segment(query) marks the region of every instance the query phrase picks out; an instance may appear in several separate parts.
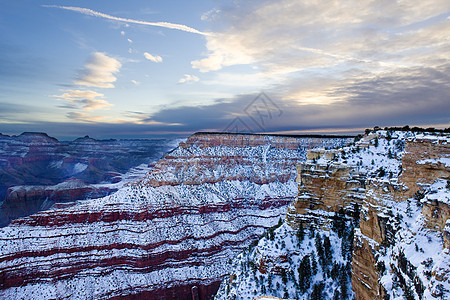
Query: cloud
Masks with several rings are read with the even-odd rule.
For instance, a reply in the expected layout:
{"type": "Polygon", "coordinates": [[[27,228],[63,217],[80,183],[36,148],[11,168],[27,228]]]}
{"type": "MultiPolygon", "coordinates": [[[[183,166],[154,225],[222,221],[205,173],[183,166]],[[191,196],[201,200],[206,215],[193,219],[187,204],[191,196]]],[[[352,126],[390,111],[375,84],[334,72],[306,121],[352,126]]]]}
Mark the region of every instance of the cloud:
{"type": "Polygon", "coordinates": [[[123,22],[143,25],[160,27],[188,32],[206,36],[210,33],[205,33],[185,25],[166,22],[150,22],[130,19],[117,17],[106,14],[89,9],[85,8],[65,6],[49,5],[41,5],[44,7],[52,7],[67,10],[78,12],[86,15],[103,18],[120,22],[123,22]]]}
{"type": "Polygon", "coordinates": [[[215,9],[210,10],[203,14],[202,13],[201,20],[204,21],[215,21],[216,18],[221,11],[219,9],[213,8],[215,9]]]}
{"type": "Polygon", "coordinates": [[[244,122],[251,131],[258,132],[293,132],[301,130],[317,130],[339,128],[369,128],[376,125],[387,126],[414,125],[433,126],[437,124],[450,124],[448,113],[450,106],[448,99],[450,92],[450,64],[437,68],[429,68],[415,67],[395,70],[371,77],[342,78],[338,79],[320,78],[313,79],[308,82],[292,81],[289,86],[299,88],[288,91],[281,91],[276,87],[266,93],[271,100],[282,111],[282,115],[264,111],[264,105],[258,105],[255,101],[257,94],[246,94],[227,99],[218,99],[211,105],[195,105],[164,109],[152,115],[152,120],[167,123],[176,121],[182,123],[182,131],[194,131],[211,130],[222,131],[237,117],[244,122]],[[263,131],[255,121],[264,117],[263,131]],[[302,94],[301,98],[294,95],[302,94]],[[253,105],[258,109],[252,110],[253,105]]]}
{"type": "Polygon", "coordinates": [[[127,120],[132,122],[136,124],[155,125],[168,126],[168,127],[177,126],[182,126],[183,124],[175,122],[171,122],[171,123],[167,122],[155,121],[151,115],[141,112],[130,111],[126,113],[127,120]]]}
{"type": "Polygon", "coordinates": [[[93,52],[85,66],[77,76],[76,80],[74,82],[79,85],[86,86],[104,88],[114,88],[113,82],[117,80],[115,74],[118,73],[121,67],[121,63],[116,59],[112,58],[101,52],[93,52]]]}
{"type": "Polygon", "coordinates": [[[136,84],[136,86],[141,84],[142,83],[135,80],[131,80],[131,81],[135,86],[136,84]]]}
{"type": "Polygon", "coordinates": [[[197,76],[188,74],[185,74],[183,78],[179,79],[178,83],[180,84],[192,82],[198,82],[199,80],[199,78],[197,76]]]}
{"type": "Polygon", "coordinates": [[[68,112],[66,115],[67,118],[78,121],[78,122],[91,123],[96,123],[100,122],[104,120],[104,117],[102,116],[94,116],[81,112],[68,112]]]}
{"type": "Polygon", "coordinates": [[[133,43],[133,40],[129,39],[126,40],[130,43],[133,43]]]}
{"type": "Polygon", "coordinates": [[[144,52],[144,56],[146,59],[156,63],[161,63],[163,60],[161,56],[155,55],[155,56],[147,52],[144,52]]]}
{"type": "Polygon", "coordinates": [[[121,31],[120,34],[123,36],[125,36],[125,31],[121,31]]]}
{"type": "Polygon", "coordinates": [[[237,1],[234,7],[221,10],[214,13],[218,24],[225,24],[213,35],[207,36],[206,47],[208,51],[206,57],[192,61],[192,67],[203,72],[216,71],[226,67],[235,65],[258,64],[264,72],[278,72],[284,70],[286,74],[310,68],[329,68],[349,64],[362,68],[382,69],[408,66],[414,62],[413,58],[404,60],[417,52],[429,58],[433,57],[435,51],[424,51],[423,47],[437,47],[439,52],[444,52],[449,40],[442,40],[442,30],[449,32],[449,25],[445,18],[441,16],[442,12],[448,11],[448,2],[444,0],[436,0],[424,3],[418,0],[400,4],[394,1],[360,1],[356,4],[352,1],[311,1],[282,0],[276,1],[237,1]],[[439,35],[435,27],[432,32],[423,33],[428,28],[438,22],[444,24],[439,35]]]}
{"type": "MultiPolygon", "coordinates": [[[[429,126],[450,127],[450,121],[448,114],[450,107],[448,96],[450,92],[450,63],[438,68],[427,68],[415,67],[387,72],[377,76],[367,77],[357,76],[352,79],[347,78],[335,79],[324,78],[312,80],[308,82],[294,81],[290,82],[291,87],[298,86],[285,93],[287,94],[310,90],[317,86],[323,89],[322,96],[338,98],[344,97],[343,101],[334,101],[329,104],[300,103],[296,98],[284,99],[285,94],[275,87],[272,91],[267,91],[267,95],[283,112],[281,116],[277,115],[266,117],[263,130],[245,113],[246,107],[253,105],[257,94],[243,94],[230,98],[218,99],[211,105],[194,105],[163,109],[155,113],[128,112],[124,120],[108,120],[89,115],[83,111],[70,113],[68,117],[76,121],[76,127],[73,123],[31,122],[24,124],[14,123],[12,118],[8,124],[0,124],[0,132],[19,133],[23,131],[29,131],[31,126],[35,131],[44,131],[53,136],[83,136],[87,134],[92,136],[109,138],[188,135],[197,131],[223,131],[238,117],[246,123],[250,130],[257,132],[297,133],[302,132],[335,132],[341,129],[362,132],[362,128],[369,128],[376,125],[385,126],[429,126]]],[[[22,112],[30,111],[29,107],[0,106],[0,116],[4,110],[13,109],[22,112]]]]}
{"type": "Polygon", "coordinates": [[[89,90],[65,90],[63,94],[59,95],[53,95],[52,97],[63,99],[71,103],[76,105],[84,110],[89,111],[95,110],[102,109],[113,106],[113,105],[102,99],[97,99],[104,97],[104,94],[89,90]]]}

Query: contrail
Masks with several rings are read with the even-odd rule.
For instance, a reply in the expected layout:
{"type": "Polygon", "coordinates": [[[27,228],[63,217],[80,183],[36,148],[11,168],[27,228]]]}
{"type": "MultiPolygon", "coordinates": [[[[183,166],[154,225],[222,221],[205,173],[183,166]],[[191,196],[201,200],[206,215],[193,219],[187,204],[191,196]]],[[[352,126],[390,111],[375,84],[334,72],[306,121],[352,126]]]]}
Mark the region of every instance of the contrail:
{"type": "Polygon", "coordinates": [[[162,27],[166,28],[179,30],[183,31],[202,35],[207,36],[212,34],[208,33],[202,32],[188,26],[180,24],[176,24],[167,22],[150,22],[130,19],[117,17],[106,14],[89,9],[85,8],[67,6],[47,5],[42,5],[42,7],[50,7],[68,10],[78,12],[86,15],[103,18],[116,21],[130,23],[152,26],[162,27]]]}

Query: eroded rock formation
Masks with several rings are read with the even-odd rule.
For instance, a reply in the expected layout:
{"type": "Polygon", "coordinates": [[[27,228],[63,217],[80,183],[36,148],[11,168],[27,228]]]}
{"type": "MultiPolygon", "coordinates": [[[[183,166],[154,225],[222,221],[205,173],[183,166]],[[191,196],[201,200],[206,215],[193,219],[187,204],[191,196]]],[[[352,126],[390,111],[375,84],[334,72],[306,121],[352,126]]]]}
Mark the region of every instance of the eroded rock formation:
{"type": "Polygon", "coordinates": [[[286,207],[297,196],[296,171],[295,166],[306,157],[306,150],[315,147],[333,147],[348,143],[349,139],[292,138],[260,135],[195,134],[158,162],[152,171],[141,180],[127,186],[109,197],[81,202],[73,206],[42,212],[14,221],[11,225],[0,230],[0,296],[5,297],[25,297],[29,299],[58,298],[83,298],[87,295],[100,299],[113,298],[192,299],[192,287],[196,286],[199,299],[206,299],[213,295],[230,268],[229,261],[267,228],[273,226],[286,211],[286,207]]]}
{"type": "Polygon", "coordinates": [[[151,140],[96,140],[88,137],[80,138],[70,142],[60,141],[45,134],[28,132],[17,136],[0,135],[0,227],[7,225],[11,220],[29,215],[49,207],[50,203],[72,201],[104,196],[118,189],[115,187],[95,187],[91,184],[108,183],[116,183],[123,180],[124,173],[142,164],[148,164],[156,161],[167,151],[175,147],[170,140],[155,139],[151,140]],[[84,186],[77,184],[74,190],[70,190],[72,179],[84,182],[84,186]]]}

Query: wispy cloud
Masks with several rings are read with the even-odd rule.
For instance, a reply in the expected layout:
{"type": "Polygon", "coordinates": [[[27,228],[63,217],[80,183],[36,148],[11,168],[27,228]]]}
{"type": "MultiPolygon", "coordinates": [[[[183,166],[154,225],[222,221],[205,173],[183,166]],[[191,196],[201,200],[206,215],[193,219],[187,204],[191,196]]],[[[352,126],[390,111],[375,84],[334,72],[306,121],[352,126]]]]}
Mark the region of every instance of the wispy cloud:
{"type": "Polygon", "coordinates": [[[117,17],[106,14],[89,9],[85,8],[76,7],[68,6],[46,5],[41,5],[44,7],[52,7],[67,10],[73,11],[87,15],[97,17],[103,18],[120,22],[130,23],[151,26],[161,27],[171,29],[179,30],[202,35],[206,36],[211,34],[209,33],[205,33],[185,25],[167,22],[150,22],[144,21],[125,18],[117,17]]]}
{"type": "Polygon", "coordinates": [[[64,90],[64,93],[60,95],[53,95],[52,97],[63,99],[69,102],[78,106],[84,110],[89,111],[101,109],[114,106],[103,99],[98,99],[104,97],[104,94],[89,90],[64,90]]]}
{"type": "Polygon", "coordinates": [[[105,117],[101,116],[94,116],[81,112],[68,112],[66,115],[67,118],[78,121],[78,122],[89,123],[97,123],[103,121],[104,121],[105,117]]]}
{"type": "Polygon", "coordinates": [[[179,79],[178,83],[180,84],[192,82],[198,82],[199,80],[199,78],[197,76],[188,74],[185,74],[183,78],[179,79]]]}
{"type": "Polygon", "coordinates": [[[118,73],[121,67],[121,63],[118,60],[108,56],[105,54],[100,52],[92,53],[85,66],[78,75],[75,81],[76,84],[86,86],[104,88],[113,88],[114,86],[113,81],[114,83],[117,79],[114,74],[118,73]]]}
{"type": "Polygon", "coordinates": [[[146,59],[156,63],[161,63],[163,61],[162,57],[157,55],[153,55],[147,52],[144,52],[144,56],[146,59]]]}
{"type": "Polygon", "coordinates": [[[229,23],[233,26],[222,27],[221,31],[207,37],[207,54],[205,58],[192,61],[192,66],[202,72],[216,71],[229,66],[251,64],[258,64],[263,72],[289,73],[306,69],[334,67],[346,63],[370,69],[387,69],[416,65],[416,59],[411,57],[415,52],[431,58],[436,57],[435,49],[442,53],[448,45],[448,39],[443,39],[443,31],[448,30],[444,17],[437,18],[448,10],[448,0],[435,0],[428,2],[414,0],[401,4],[394,1],[381,2],[373,1],[361,1],[356,4],[351,1],[310,1],[282,0],[274,2],[268,1],[243,1],[237,0],[234,7],[215,12],[215,19],[225,24],[229,23]],[[427,29],[438,22],[442,24],[439,28],[427,29]],[[437,42],[434,37],[440,37],[437,42]]]}

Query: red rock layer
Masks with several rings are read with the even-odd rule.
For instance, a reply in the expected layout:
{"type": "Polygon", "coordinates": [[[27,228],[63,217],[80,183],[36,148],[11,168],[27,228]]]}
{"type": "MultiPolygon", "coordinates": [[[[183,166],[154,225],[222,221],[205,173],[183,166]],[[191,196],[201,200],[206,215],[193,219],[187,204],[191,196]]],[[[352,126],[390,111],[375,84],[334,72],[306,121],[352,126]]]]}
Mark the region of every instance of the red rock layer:
{"type": "Polygon", "coordinates": [[[192,299],[192,287],[197,286],[199,299],[209,299],[215,292],[230,267],[228,261],[263,233],[264,229],[274,225],[297,194],[296,174],[295,165],[305,154],[305,149],[325,144],[342,143],[346,140],[329,140],[237,135],[235,142],[232,135],[203,135],[193,135],[184,144],[156,164],[155,169],[142,180],[120,190],[115,194],[104,198],[86,201],[73,206],[38,213],[28,217],[15,220],[11,225],[0,230],[0,297],[10,297],[34,299],[51,298],[83,298],[92,296],[99,299],[192,299]]]}

